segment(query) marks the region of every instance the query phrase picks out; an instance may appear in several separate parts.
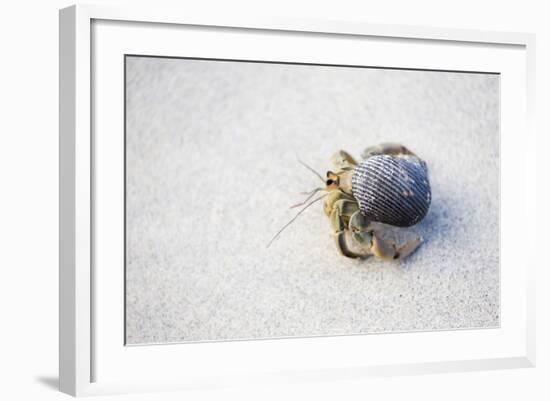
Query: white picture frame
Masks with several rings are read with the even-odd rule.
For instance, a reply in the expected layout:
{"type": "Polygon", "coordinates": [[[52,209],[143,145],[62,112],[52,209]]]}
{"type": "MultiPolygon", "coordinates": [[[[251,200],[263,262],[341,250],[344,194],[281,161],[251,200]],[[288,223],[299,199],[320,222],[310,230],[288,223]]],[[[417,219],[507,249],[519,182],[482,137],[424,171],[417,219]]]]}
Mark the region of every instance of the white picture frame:
{"type": "MultiPolygon", "coordinates": [[[[82,395],[174,389],[205,388],[251,383],[271,383],[441,372],[530,367],[535,365],[535,335],[534,274],[536,263],[534,247],[527,241],[518,245],[513,240],[514,219],[519,219],[535,233],[535,133],[532,127],[534,104],[534,60],[535,38],[532,34],[369,24],[364,22],[297,20],[281,18],[260,18],[238,20],[216,15],[189,15],[183,10],[167,11],[153,8],[113,8],[106,6],[79,5],[60,10],[60,373],[60,390],[73,395],[82,395]],[[129,48],[143,54],[174,54],[174,42],[166,39],[188,26],[198,27],[216,37],[236,32],[248,35],[263,34],[265,40],[281,40],[276,34],[336,37],[343,41],[361,38],[376,38],[402,46],[399,55],[372,48],[381,65],[395,67],[498,72],[507,77],[502,90],[503,137],[501,175],[502,194],[501,259],[507,266],[502,277],[502,326],[495,330],[469,330],[446,332],[307,338],[283,340],[243,341],[202,344],[143,347],[125,347],[121,334],[122,327],[120,303],[123,275],[96,274],[103,256],[95,254],[94,243],[98,238],[94,174],[98,166],[98,152],[108,151],[110,145],[116,154],[116,142],[98,145],[94,142],[93,129],[99,125],[92,97],[97,88],[92,85],[93,76],[102,68],[117,64],[101,64],[95,57],[120,63],[120,54],[132,53],[129,48]],[[413,47],[420,55],[416,60],[404,63],[408,48],[413,47]],[[363,352],[351,352],[344,358],[338,352],[343,349],[369,349],[368,359],[363,352]],[[448,354],[441,354],[437,347],[451,342],[457,346],[448,354]],[[216,358],[217,371],[200,360],[216,358]],[[521,166],[516,169],[509,157],[516,153],[521,166]],[[522,191],[514,191],[517,181],[522,183],[522,191]],[[105,304],[116,304],[110,313],[105,304]],[[94,298],[99,290],[103,294],[100,300],[94,298]],[[461,65],[455,59],[463,53],[461,65]],[[180,366],[183,354],[187,365],[180,366]],[[437,51],[450,57],[437,57],[437,51]],[[489,49],[494,49],[494,55],[488,56],[489,49]],[[253,359],[260,354],[263,360],[253,359]],[[389,355],[390,348],[397,355],[389,355]]],[[[113,124],[122,124],[116,95],[113,100],[113,124]]],[[[122,71],[117,69],[115,78],[104,81],[117,87],[122,71]]],[[[344,53],[338,56],[352,64],[361,62],[344,53]]],[[[242,45],[243,55],[254,47],[242,45]]]]}

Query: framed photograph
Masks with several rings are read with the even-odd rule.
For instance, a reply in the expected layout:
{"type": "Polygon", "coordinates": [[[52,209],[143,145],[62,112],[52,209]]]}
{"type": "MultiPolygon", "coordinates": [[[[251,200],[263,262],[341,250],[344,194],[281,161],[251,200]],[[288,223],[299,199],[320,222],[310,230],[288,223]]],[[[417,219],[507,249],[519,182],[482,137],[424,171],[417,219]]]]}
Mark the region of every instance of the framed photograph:
{"type": "Polygon", "coordinates": [[[272,383],[535,366],[534,312],[535,226],[535,134],[531,128],[534,80],[534,36],[529,34],[378,25],[368,23],[261,18],[249,20],[146,9],[116,9],[103,6],[74,6],[60,11],[60,389],[74,395],[205,388],[253,383],[272,383]]]}

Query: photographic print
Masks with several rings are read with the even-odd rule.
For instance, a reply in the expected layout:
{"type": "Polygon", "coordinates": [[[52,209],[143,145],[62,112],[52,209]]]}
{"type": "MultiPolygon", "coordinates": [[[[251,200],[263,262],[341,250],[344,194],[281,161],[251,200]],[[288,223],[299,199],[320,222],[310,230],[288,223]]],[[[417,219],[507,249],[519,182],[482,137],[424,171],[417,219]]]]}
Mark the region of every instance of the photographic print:
{"type": "Polygon", "coordinates": [[[127,345],[447,330],[496,328],[500,325],[499,219],[500,207],[500,76],[492,73],[397,69],[376,67],[305,64],[238,60],[194,59],[129,55],[125,57],[125,336],[127,345]]]}

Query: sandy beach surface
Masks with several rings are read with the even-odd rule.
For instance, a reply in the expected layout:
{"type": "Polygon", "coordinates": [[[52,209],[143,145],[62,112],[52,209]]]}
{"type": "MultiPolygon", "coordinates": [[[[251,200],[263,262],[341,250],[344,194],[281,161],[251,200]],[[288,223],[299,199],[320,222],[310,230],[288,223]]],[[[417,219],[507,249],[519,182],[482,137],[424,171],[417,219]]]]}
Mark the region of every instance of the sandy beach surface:
{"type": "Polygon", "coordinates": [[[127,61],[127,194],[126,334],[128,344],[325,335],[499,327],[499,75],[230,62],[128,57],[127,61]],[[433,199],[428,215],[416,228],[426,240],[418,251],[400,263],[346,259],[337,253],[321,203],[310,208],[267,249],[270,238],[296,213],[288,207],[302,200],[300,193],[317,187],[320,180],[296,162],[299,157],[324,175],[332,152],[343,148],[358,157],[364,147],[386,141],[402,142],[428,163],[433,199]]]}

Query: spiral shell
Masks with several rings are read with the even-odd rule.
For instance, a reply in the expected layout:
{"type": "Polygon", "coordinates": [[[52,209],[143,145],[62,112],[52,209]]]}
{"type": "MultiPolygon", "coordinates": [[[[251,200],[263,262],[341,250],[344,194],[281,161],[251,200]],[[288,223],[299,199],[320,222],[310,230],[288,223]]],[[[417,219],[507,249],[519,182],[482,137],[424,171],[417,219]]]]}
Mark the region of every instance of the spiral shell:
{"type": "Polygon", "coordinates": [[[389,155],[377,155],[369,158],[356,167],[352,176],[352,193],[358,202],[361,213],[370,220],[400,227],[412,226],[422,220],[427,213],[431,202],[431,192],[426,163],[416,156],[408,155],[393,156],[389,155]]]}

